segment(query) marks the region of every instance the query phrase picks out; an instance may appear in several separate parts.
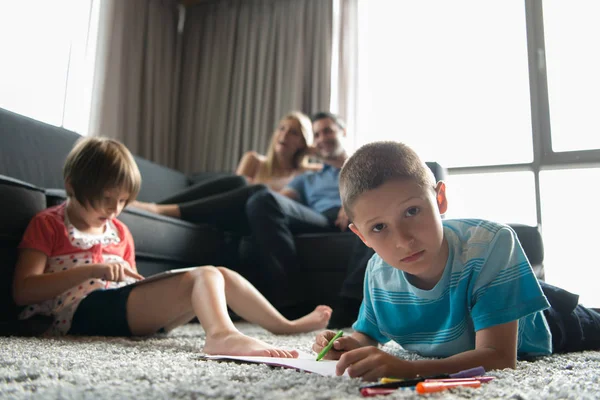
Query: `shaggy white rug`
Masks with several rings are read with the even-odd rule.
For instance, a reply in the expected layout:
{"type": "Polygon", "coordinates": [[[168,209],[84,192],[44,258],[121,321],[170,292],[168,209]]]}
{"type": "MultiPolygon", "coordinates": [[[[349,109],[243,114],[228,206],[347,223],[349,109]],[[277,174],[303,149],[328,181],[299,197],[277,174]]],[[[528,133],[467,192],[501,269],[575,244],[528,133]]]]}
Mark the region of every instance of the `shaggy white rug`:
{"type": "MultiPolygon", "coordinates": [[[[232,399],[361,399],[358,389],[361,382],[357,379],[326,377],[262,365],[207,361],[201,360],[204,333],[199,324],[188,324],[168,334],[141,339],[68,337],[55,339],[0,337],[0,399],[36,398],[47,399],[92,399],[103,398],[169,399],[174,398],[197,399],[201,398],[232,399]]],[[[430,395],[431,398],[463,399],[467,398],[558,399],[600,399],[600,352],[584,352],[547,357],[533,362],[519,362],[516,370],[493,371],[487,374],[498,378],[478,389],[462,388],[430,395]]],[[[238,327],[244,332],[279,346],[309,352],[315,334],[273,336],[259,327],[239,322],[238,327]]],[[[398,391],[385,399],[423,398],[412,391],[398,391]]],[[[418,358],[394,345],[387,345],[384,349],[406,358],[418,358]]]]}

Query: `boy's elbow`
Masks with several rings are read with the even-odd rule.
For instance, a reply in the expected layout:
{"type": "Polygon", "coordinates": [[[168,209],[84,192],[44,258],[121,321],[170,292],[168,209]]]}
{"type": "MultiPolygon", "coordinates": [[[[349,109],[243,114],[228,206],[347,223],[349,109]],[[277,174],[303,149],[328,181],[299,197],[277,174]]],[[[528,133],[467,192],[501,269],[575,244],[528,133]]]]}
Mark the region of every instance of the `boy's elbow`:
{"type": "Polygon", "coordinates": [[[498,360],[499,367],[493,369],[504,369],[506,368],[515,369],[517,365],[516,358],[504,358],[500,360],[498,360]]]}
{"type": "Polygon", "coordinates": [[[487,369],[495,369],[499,370],[507,368],[515,369],[517,365],[517,359],[516,354],[513,353],[509,354],[505,354],[498,352],[496,357],[490,359],[491,362],[487,369]]]}

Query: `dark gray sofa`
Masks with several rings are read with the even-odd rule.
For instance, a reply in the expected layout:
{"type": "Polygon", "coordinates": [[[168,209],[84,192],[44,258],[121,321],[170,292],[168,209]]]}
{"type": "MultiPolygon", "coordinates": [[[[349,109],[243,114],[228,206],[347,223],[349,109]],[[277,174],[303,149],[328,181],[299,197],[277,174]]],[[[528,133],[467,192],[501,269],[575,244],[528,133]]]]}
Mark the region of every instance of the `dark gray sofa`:
{"type": "MultiPolygon", "coordinates": [[[[80,136],[75,133],[0,109],[0,321],[14,321],[18,310],[11,298],[11,282],[17,252],[16,247],[31,217],[45,208],[63,201],[65,197],[62,178],[62,165],[73,144],[80,136]]],[[[261,267],[251,238],[221,231],[210,225],[195,224],[134,209],[126,209],[119,218],[129,226],[135,241],[138,267],[143,276],[174,268],[197,265],[224,265],[241,273],[260,287],[260,282],[253,281],[253,271],[261,267]]],[[[298,234],[295,239],[303,271],[302,278],[297,285],[302,285],[312,303],[335,305],[356,241],[353,233],[298,234]]],[[[144,181],[138,198],[143,201],[159,201],[186,190],[193,190],[194,185],[216,174],[202,173],[190,176],[136,157],[144,181]]],[[[543,277],[543,247],[538,228],[521,225],[512,225],[517,232],[525,250],[539,277],[543,277]]],[[[439,180],[445,176],[445,170],[437,163],[427,163],[439,180]]]]}

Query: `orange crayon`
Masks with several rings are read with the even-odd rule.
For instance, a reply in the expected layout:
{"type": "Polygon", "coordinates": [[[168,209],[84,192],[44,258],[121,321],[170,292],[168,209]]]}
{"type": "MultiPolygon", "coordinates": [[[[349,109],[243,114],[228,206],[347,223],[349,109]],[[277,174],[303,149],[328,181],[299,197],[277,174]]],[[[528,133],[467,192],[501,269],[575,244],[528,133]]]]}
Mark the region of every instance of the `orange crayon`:
{"type": "Polygon", "coordinates": [[[467,380],[469,381],[453,382],[433,381],[421,382],[416,385],[416,391],[421,394],[437,392],[457,387],[470,387],[477,388],[481,386],[481,382],[477,380],[467,380]]]}

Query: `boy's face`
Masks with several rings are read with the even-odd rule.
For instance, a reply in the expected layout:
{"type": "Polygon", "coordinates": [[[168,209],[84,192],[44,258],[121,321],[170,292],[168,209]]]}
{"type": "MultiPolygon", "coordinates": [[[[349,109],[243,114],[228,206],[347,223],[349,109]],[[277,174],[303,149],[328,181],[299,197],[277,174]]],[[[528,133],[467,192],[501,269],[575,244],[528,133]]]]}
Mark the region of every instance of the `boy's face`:
{"type": "Polygon", "coordinates": [[[442,275],[448,256],[448,246],[444,238],[441,215],[446,212],[447,204],[445,193],[445,185],[442,181],[434,188],[421,188],[413,180],[391,180],[382,185],[359,196],[353,207],[354,219],[350,227],[363,241],[368,246],[374,249],[385,262],[394,267],[414,276],[420,285],[433,287],[442,275]]]}

